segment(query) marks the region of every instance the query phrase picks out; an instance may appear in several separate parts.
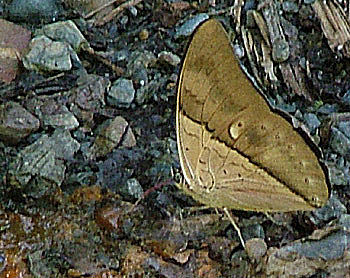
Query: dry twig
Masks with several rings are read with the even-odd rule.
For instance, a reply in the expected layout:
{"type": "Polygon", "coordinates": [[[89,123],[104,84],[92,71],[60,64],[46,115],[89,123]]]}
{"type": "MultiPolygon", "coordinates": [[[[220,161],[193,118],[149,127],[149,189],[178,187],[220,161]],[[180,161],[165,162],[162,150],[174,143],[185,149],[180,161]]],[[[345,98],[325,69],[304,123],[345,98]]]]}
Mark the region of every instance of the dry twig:
{"type": "Polygon", "coordinates": [[[130,0],[122,4],[115,9],[113,10],[107,15],[101,19],[96,21],[95,24],[97,26],[101,26],[110,21],[118,14],[122,12],[125,9],[136,5],[143,1],[144,0],[130,0]]]}

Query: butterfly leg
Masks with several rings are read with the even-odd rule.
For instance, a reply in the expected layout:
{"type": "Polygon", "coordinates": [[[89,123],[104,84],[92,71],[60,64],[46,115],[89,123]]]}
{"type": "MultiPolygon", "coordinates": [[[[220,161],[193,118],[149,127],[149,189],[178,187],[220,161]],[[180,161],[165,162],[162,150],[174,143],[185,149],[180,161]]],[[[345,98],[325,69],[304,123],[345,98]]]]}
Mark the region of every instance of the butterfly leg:
{"type": "Polygon", "coordinates": [[[241,232],[239,228],[235,222],[227,208],[223,208],[223,209],[230,221],[233,226],[237,232],[242,245],[245,250],[245,243],[243,238],[241,234],[241,232]]]}

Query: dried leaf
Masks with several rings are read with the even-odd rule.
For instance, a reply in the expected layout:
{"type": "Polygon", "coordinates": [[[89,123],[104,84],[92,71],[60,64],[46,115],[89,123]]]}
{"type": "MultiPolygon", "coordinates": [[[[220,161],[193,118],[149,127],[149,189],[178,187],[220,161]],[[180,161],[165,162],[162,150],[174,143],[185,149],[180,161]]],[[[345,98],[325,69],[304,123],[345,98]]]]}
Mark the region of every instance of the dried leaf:
{"type": "Polygon", "coordinates": [[[350,37],[350,23],[342,7],[336,2],[331,1],[327,2],[318,0],[313,4],[313,8],[316,14],[321,22],[321,26],[325,36],[328,40],[328,44],[333,51],[337,51],[340,50],[346,57],[350,57],[350,43],[349,45],[350,37]]]}

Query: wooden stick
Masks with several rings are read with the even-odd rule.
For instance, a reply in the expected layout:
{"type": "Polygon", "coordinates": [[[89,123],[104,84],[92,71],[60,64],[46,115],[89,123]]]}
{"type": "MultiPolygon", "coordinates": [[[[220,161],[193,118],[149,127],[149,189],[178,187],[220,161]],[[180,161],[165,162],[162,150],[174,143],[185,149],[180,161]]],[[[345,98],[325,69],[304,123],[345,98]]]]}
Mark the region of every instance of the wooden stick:
{"type": "Polygon", "coordinates": [[[103,18],[99,20],[96,21],[94,25],[97,26],[101,26],[110,21],[118,14],[124,10],[125,9],[138,4],[144,0],[131,0],[129,1],[124,3],[119,6],[115,9],[113,10],[107,15],[103,18]]]}

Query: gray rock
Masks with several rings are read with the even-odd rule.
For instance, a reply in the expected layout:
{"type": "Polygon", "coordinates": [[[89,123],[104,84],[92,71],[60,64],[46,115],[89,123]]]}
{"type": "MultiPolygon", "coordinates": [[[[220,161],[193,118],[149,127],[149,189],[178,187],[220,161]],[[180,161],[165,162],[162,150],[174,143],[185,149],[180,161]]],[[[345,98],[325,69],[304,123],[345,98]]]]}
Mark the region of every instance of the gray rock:
{"type": "Polygon", "coordinates": [[[340,224],[343,228],[344,227],[349,230],[350,228],[350,215],[348,214],[343,214],[339,219],[339,226],[340,224]]]}
{"type": "Polygon", "coordinates": [[[311,113],[306,113],[308,114],[305,114],[304,118],[309,129],[311,134],[315,134],[316,130],[320,125],[321,123],[315,114],[311,113]]]}
{"type": "Polygon", "coordinates": [[[145,85],[140,87],[136,92],[135,100],[137,104],[141,105],[142,104],[146,102],[153,97],[154,97],[158,94],[157,93],[161,92],[160,87],[165,83],[161,83],[164,82],[155,77],[155,79],[150,81],[150,82],[145,85]]]}
{"type": "Polygon", "coordinates": [[[246,247],[245,249],[250,259],[255,262],[259,261],[265,254],[267,250],[267,246],[264,240],[260,238],[251,238],[253,239],[249,239],[246,243],[246,247]]]}
{"type": "Polygon", "coordinates": [[[265,236],[264,228],[259,224],[253,224],[242,228],[242,237],[246,240],[253,238],[264,238],[265,236]]]}
{"type": "Polygon", "coordinates": [[[103,77],[91,74],[81,74],[77,81],[78,85],[69,92],[69,111],[72,112],[79,122],[80,128],[85,131],[91,131],[96,124],[94,117],[94,115],[105,108],[106,90],[110,87],[110,83],[108,79],[103,77]]]}
{"type": "Polygon", "coordinates": [[[282,7],[285,12],[296,13],[297,13],[299,9],[298,10],[298,6],[295,2],[291,1],[285,1],[283,2],[282,3],[282,7]]]}
{"type": "Polygon", "coordinates": [[[347,104],[349,105],[350,103],[350,90],[348,90],[344,95],[342,98],[342,101],[347,104]]]}
{"type": "Polygon", "coordinates": [[[329,177],[331,184],[336,185],[348,185],[350,184],[350,180],[349,178],[350,174],[348,170],[346,172],[346,169],[341,169],[334,167],[329,167],[329,177]]]}
{"type": "Polygon", "coordinates": [[[39,197],[44,194],[55,186],[59,186],[63,182],[65,171],[64,159],[72,158],[74,154],[79,148],[79,143],[71,137],[69,131],[57,130],[50,138],[47,134],[42,136],[36,141],[19,152],[15,160],[10,164],[9,171],[11,184],[23,188],[27,194],[33,197],[39,197]]]}
{"type": "Polygon", "coordinates": [[[173,66],[177,66],[181,61],[180,57],[170,52],[166,51],[163,51],[158,54],[158,59],[161,63],[165,63],[170,65],[173,66]]]}
{"type": "Polygon", "coordinates": [[[127,60],[130,54],[128,51],[129,50],[124,49],[122,50],[116,51],[114,54],[114,59],[118,62],[124,61],[127,60]]]}
{"type": "Polygon", "coordinates": [[[340,130],[346,137],[350,138],[350,122],[348,121],[346,122],[340,122],[338,125],[339,132],[340,130]]]}
{"type": "Polygon", "coordinates": [[[346,157],[346,156],[350,155],[350,139],[347,137],[340,131],[336,128],[331,128],[332,134],[331,132],[330,145],[334,151],[346,157]]]}
{"type": "Polygon", "coordinates": [[[129,20],[128,16],[125,15],[121,17],[120,20],[119,20],[122,25],[126,25],[129,21],[129,20]]]}
{"type": "Polygon", "coordinates": [[[115,81],[108,93],[107,97],[107,101],[109,104],[118,108],[129,108],[135,96],[135,90],[133,86],[133,84],[131,80],[122,78],[119,78],[119,79],[115,81]]]}
{"type": "Polygon", "coordinates": [[[334,113],[338,111],[337,105],[333,104],[325,104],[321,106],[318,110],[318,112],[324,114],[328,115],[332,113],[334,113]]]}
{"type": "Polygon", "coordinates": [[[11,4],[9,4],[8,9],[8,14],[11,20],[28,22],[32,22],[36,23],[44,21],[45,22],[49,22],[56,21],[58,17],[62,10],[61,6],[59,5],[57,0],[44,0],[46,1],[38,0],[13,0],[11,4]]]}
{"type": "Polygon", "coordinates": [[[294,103],[286,103],[282,96],[278,95],[276,95],[276,105],[275,103],[276,108],[277,108],[285,112],[290,113],[294,113],[296,110],[296,104],[294,103]]]}
{"type": "Polygon", "coordinates": [[[95,111],[100,109],[105,106],[105,92],[110,85],[109,79],[96,75],[92,74],[86,75],[81,75],[78,80],[78,87],[72,91],[72,98],[74,101],[75,106],[86,111],[95,111]]]}
{"type": "Polygon", "coordinates": [[[177,143],[176,140],[172,139],[173,138],[168,138],[167,142],[168,142],[170,152],[174,154],[178,155],[177,143]]]}
{"type": "Polygon", "coordinates": [[[149,51],[133,51],[129,57],[129,61],[127,65],[127,76],[131,78],[137,84],[141,84],[139,85],[143,86],[147,85],[149,80],[147,68],[155,64],[157,59],[153,53],[149,51]]]}
{"type": "Polygon", "coordinates": [[[334,153],[330,154],[327,160],[327,165],[329,173],[330,183],[333,185],[350,185],[350,169],[343,156],[334,153]]]}
{"type": "Polygon", "coordinates": [[[84,171],[71,174],[67,177],[65,181],[65,185],[76,186],[78,185],[82,187],[89,185],[94,185],[94,180],[95,182],[96,177],[95,173],[92,171],[86,170],[88,171],[84,171]]]}
{"type": "Polygon", "coordinates": [[[209,18],[208,14],[204,13],[202,13],[193,17],[187,21],[182,25],[176,29],[175,38],[176,39],[183,37],[187,37],[191,35],[198,25],[209,18]]]}
{"type": "Polygon", "coordinates": [[[72,138],[69,131],[68,130],[56,129],[52,136],[51,135],[51,139],[55,147],[55,158],[67,160],[72,160],[75,153],[79,150],[80,144],[76,140],[72,138]]]}
{"type": "Polygon", "coordinates": [[[82,46],[89,47],[89,45],[87,41],[83,35],[72,20],[66,20],[68,21],[63,21],[50,24],[43,26],[42,28],[35,32],[35,36],[41,36],[43,35],[55,41],[64,42],[69,44],[74,50],[78,53],[82,46]]]}
{"type": "Polygon", "coordinates": [[[32,177],[37,176],[43,177],[60,184],[63,180],[65,168],[63,164],[59,162],[57,165],[55,162],[55,152],[54,147],[50,138],[46,135],[44,135],[35,142],[22,150],[18,155],[14,163],[10,167],[9,173],[13,175],[20,185],[25,186],[29,182],[32,177]]]}
{"type": "Polygon", "coordinates": [[[15,144],[39,128],[40,124],[39,120],[20,105],[14,102],[8,102],[5,104],[0,105],[0,139],[9,144],[15,144]]]}
{"type": "MultiPolygon", "coordinates": [[[[298,241],[279,249],[275,248],[269,248],[269,255],[266,266],[266,271],[267,277],[285,277],[311,277],[317,275],[319,269],[321,269],[329,263],[330,267],[324,267],[332,273],[335,271],[333,267],[334,265],[336,270],[342,265],[347,264],[347,252],[350,235],[346,229],[330,230],[325,229],[317,232],[324,235],[319,239],[311,238],[298,241]],[[338,260],[340,260],[339,266],[337,264],[338,260]]],[[[340,275],[339,277],[344,277],[344,275],[340,275]]]]}
{"type": "Polygon", "coordinates": [[[234,44],[233,47],[234,52],[238,59],[242,59],[245,55],[245,50],[243,46],[242,48],[242,46],[238,44],[234,44]]]}
{"type": "Polygon", "coordinates": [[[41,117],[42,122],[44,127],[48,127],[50,126],[56,128],[60,127],[65,129],[70,130],[77,128],[79,125],[79,123],[75,116],[70,112],[66,106],[60,106],[58,110],[56,110],[54,114],[43,114],[41,117]]]}
{"type": "Polygon", "coordinates": [[[30,50],[28,54],[24,56],[23,61],[24,67],[29,70],[42,71],[67,71],[72,68],[71,55],[73,52],[72,48],[66,43],[52,41],[52,40],[44,36],[40,36],[33,39],[32,40],[29,47],[30,50]]]}
{"type": "Polygon", "coordinates": [[[289,45],[287,41],[283,39],[277,39],[273,42],[272,51],[272,56],[273,60],[279,63],[282,62],[286,61],[289,57],[290,53],[290,50],[289,45]]]}
{"type": "Polygon", "coordinates": [[[97,136],[95,141],[89,152],[89,157],[92,159],[99,157],[105,156],[121,143],[120,142],[128,129],[128,123],[122,116],[118,116],[114,119],[105,121],[100,127],[99,135],[97,136]]]}
{"type": "Polygon", "coordinates": [[[338,185],[342,186],[346,185],[350,185],[350,176],[349,169],[347,168],[341,169],[334,167],[329,167],[329,169],[330,181],[332,185],[338,185]]]}
{"type": "Polygon", "coordinates": [[[326,222],[327,222],[335,218],[338,218],[343,214],[347,212],[346,208],[335,195],[332,195],[329,199],[326,205],[321,208],[318,209],[313,212],[316,218],[312,221],[317,225],[318,225],[320,220],[326,222]]]}
{"type": "Polygon", "coordinates": [[[136,144],[136,139],[134,134],[131,128],[132,127],[129,127],[126,132],[122,141],[122,146],[124,147],[131,148],[129,147],[134,147],[136,144]]]}
{"type": "Polygon", "coordinates": [[[288,246],[280,248],[280,252],[297,253],[304,257],[312,259],[318,259],[329,260],[338,259],[342,257],[350,239],[350,234],[347,232],[341,230],[335,233],[332,233],[325,237],[320,240],[315,240],[300,242],[296,242],[288,246]]]}
{"type": "MultiPolygon", "coordinates": [[[[283,247],[279,249],[275,248],[270,248],[268,252],[269,255],[266,266],[266,273],[267,277],[279,278],[296,277],[312,277],[318,274],[320,269],[332,274],[338,269],[342,268],[348,262],[347,255],[348,244],[350,237],[348,230],[340,228],[341,229],[335,229],[330,227],[317,231],[318,237],[312,236],[308,239],[304,239],[283,247]]],[[[339,277],[344,277],[344,274],[340,274],[339,277]]]]}
{"type": "Polygon", "coordinates": [[[135,51],[130,54],[129,61],[130,61],[127,66],[129,72],[130,68],[135,70],[136,69],[139,67],[137,66],[141,64],[146,68],[148,68],[156,63],[156,57],[152,52],[144,50],[145,51],[135,51]]]}
{"type": "Polygon", "coordinates": [[[141,198],[143,195],[143,190],[140,184],[137,179],[133,178],[127,180],[126,184],[122,185],[117,188],[117,192],[123,196],[125,198],[129,200],[133,200],[141,198]]]}
{"type": "Polygon", "coordinates": [[[133,16],[136,17],[138,13],[137,9],[133,6],[130,6],[128,9],[133,16]]]}

